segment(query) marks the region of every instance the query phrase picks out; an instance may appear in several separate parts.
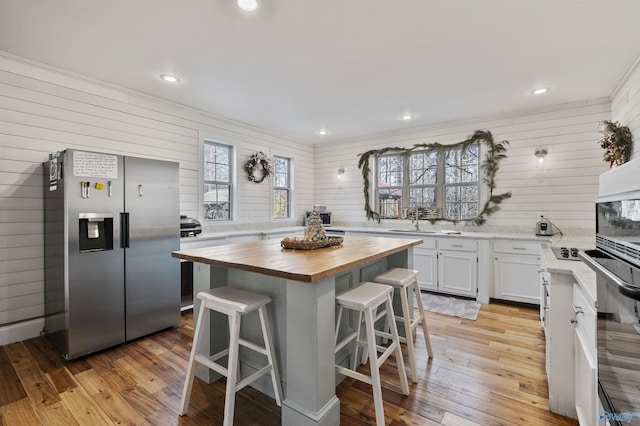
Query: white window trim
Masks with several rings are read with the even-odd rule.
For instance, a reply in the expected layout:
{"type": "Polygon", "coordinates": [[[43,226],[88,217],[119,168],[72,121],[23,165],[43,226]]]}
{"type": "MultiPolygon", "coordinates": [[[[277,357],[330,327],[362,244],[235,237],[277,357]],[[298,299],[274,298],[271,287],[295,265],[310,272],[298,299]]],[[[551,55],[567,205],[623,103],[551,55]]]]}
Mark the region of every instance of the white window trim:
{"type": "Polygon", "coordinates": [[[233,223],[237,221],[238,199],[238,170],[239,166],[237,161],[238,151],[238,147],[236,143],[231,141],[223,141],[216,137],[204,135],[199,137],[198,164],[198,219],[201,223],[209,225],[214,225],[218,223],[233,223]],[[205,141],[208,142],[226,145],[232,147],[231,157],[230,161],[233,166],[231,181],[232,189],[231,204],[232,206],[229,220],[213,221],[205,221],[204,216],[204,147],[205,141]]]}
{"type": "Polygon", "coordinates": [[[295,208],[295,201],[296,197],[295,192],[295,157],[284,155],[284,154],[274,153],[271,160],[274,161],[276,156],[289,159],[289,164],[290,174],[289,178],[290,182],[289,189],[289,218],[273,218],[273,210],[274,206],[273,197],[274,186],[272,181],[270,187],[270,211],[269,216],[271,222],[283,223],[289,221],[295,224],[296,209],[295,208]]]}

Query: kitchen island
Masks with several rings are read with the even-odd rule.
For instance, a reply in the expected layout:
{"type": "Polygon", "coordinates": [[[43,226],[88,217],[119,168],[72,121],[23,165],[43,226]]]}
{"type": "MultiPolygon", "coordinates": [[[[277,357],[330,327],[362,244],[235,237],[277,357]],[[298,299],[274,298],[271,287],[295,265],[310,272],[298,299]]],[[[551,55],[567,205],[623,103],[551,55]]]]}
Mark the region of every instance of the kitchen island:
{"type": "MultiPolygon", "coordinates": [[[[174,257],[194,262],[194,293],[222,286],[231,286],[268,295],[274,300],[269,308],[273,328],[276,354],[283,382],[284,398],[282,409],[282,425],[337,425],[340,421],[340,405],[335,393],[336,382],[335,363],[335,293],[369,280],[392,267],[412,268],[413,247],[422,243],[420,239],[363,237],[347,236],[342,245],[314,250],[300,250],[282,249],[278,240],[266,240],[172,252],[174,257]]],[[[208,319],[210,332],[209,339],[203,342],[202,351],[211,354],[223,349],[228,339],[227,317],[213,312],[208,319]]],[[[240,353],[243,378],[264,364],[265,360],[240,353]]],[[[243,318],[242,334],[260,342],[258,318],[243,318]]],[[[204,367],[196,372],[197,377],[209,383],[219,377],[204,367]]],[[[266,393],[272,393],[266,376],[264,381],[254,382],[256,387],[266,393]]],[[[197,302],[194,308],[194,320],[197,316],[199,307],[197,302]]]]}

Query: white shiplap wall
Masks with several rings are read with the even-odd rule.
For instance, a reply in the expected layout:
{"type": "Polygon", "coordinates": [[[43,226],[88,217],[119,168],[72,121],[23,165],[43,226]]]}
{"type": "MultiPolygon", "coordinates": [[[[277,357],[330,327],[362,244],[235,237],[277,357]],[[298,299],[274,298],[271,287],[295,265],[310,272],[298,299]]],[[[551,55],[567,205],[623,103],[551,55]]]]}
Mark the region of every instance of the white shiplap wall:
{"type": "Polygon", "coordinates": [[[638,59],[620,83],[612,95],[612,121],[619,121],[621,125],[628,126],[632,132],[633,142],[632,158],[637,158],[640,153],[640,57],[638,59]]]}
{"type": "MultiPolygon", "coordinates": [[[[316,180],[315,202],[327,205],[334,215],[336,222],[353,225],[378,226],[373,222],[367,222],[364,213],[364,201],[361,171],[357,167],[359,154],[370,150],[389,146],[410,147],[417,143],[434,143],[452,144],[464,140],[478,129],[491,131],[496,141],[507,139],[510,143],[507,152],[508,157],[503,161],[497,175],[497,193],[512,191],[513,197],[501,203],[501,210],[489,218],[486,225],[476,230],[493,230],[498,229],[531,232],[541,212],[565,232],[589,233],[594,231],[594,200],[597,194],[598,175],[608,168],[602,160],[602,151],[597,143],[599,123],[612,117],[608,98],[562,106],[542,111],[488,118],[431,127],[415,131],[348,140],[315,146],[316,180]],[[537,168],[533,149],[538,146],[545,146],[550,149],[543,169],[537,168]],[[338,179],[336,170],[342,166],[346,172],[342,179],[338,179]]],[[[451,228],[451,224],[440,223],[440,227],[451,228]]]]}
{"type": "Polygon", "coordinates": [[[180,209],[183,214],[198,216],[199,207],[201,144],[204,137],[234,145],[237,149],[238,191],[237,221],[208,227],[212,229],[237,228],[261,228],[302,223],[302,212],[313,204],[314,148],[245,125],[136,93],[59,70],[55,70],[19,57],[0,52],[0,345],[36,335],[42,328],[43,302],[43,228],[41,163],[47,159],[49,153],[69,148],[99,151],[176,161],[180,162],[180,209]],[[258,150],[271,154],[284,155],[293,159],[296,169],[294,209],[297,217],[292,220],[275,222],[270,219],[270,183],[255,184],[248,181],[241,167],[248,156],[258,150]]]}

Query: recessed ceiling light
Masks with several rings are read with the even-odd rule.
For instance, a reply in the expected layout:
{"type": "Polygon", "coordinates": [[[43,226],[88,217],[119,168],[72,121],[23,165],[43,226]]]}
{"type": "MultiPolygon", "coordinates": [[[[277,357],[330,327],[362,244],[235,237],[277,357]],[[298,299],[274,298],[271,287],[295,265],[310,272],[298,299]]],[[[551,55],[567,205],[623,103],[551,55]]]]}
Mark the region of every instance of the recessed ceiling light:
{"type": "Polygon", "coordinates": [[[414,118],[415,116],[412,114],[403,114],[400,118],[403,120],[410,120],[414,118]]]}
{"type": "Polygon", "coordinates": [[[176,83],[180,81],[180,80],[177,76],[170,74],[168,74],[164,73],[166,74],[161,74],[160,77],[163,81],[171,83],[176,83]]]}
{"type": "Polygon", "coordinates": [[[243,10],[248,11],[254,11],[258,8],[259,4],[258,0],[237,0],[237,3],[239,7],[243,10]]]}
{"type": "Polygon", "coordinates": [[[530,94],[535,95],[540,95],[546,93],[550,90],[550,88],[544,87],[540,88],[537,88],[531,91],[530,94]]]}
{"type": "Polygon", "coordinates": [[[328,134],[329,133],[328,130],[324,129],[322,129],[317,131],[317,134],[323,136],[328,134]]]}

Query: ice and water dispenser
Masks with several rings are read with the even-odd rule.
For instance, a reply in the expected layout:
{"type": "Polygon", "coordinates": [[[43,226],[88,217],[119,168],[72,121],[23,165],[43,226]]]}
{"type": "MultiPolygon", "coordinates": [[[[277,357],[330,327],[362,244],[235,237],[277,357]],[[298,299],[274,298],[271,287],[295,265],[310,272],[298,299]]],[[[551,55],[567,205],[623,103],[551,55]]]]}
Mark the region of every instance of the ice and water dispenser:
{"type": "Polygon", "coordinates": [[[79,252],[85,252],[111,250],[113,249],[113,213],[79,213],[79,252]]]}

